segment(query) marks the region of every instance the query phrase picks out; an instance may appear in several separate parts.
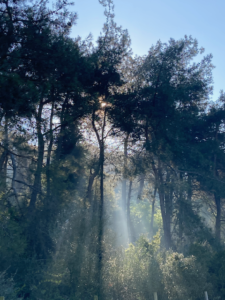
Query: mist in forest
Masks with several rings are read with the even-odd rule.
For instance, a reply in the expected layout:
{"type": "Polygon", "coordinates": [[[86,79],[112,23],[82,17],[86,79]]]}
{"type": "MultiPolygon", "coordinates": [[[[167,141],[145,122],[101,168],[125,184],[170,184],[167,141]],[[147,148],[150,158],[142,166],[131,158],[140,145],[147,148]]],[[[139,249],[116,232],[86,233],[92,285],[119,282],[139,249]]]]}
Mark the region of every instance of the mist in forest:
{"type": "Polygon", "coordinates": [[[215,103],[211,101],[213,85],[212,71],[213,67],[212,56],[199,47],[196,39],[186,36],[178,40],[171,39],[166,43],[158,42],[143,56],[133,56],[129,32],[115,23],[113,1],[101,0],[99,4],[105,8],[105,24],[96,42],[90,36],[84,40],[70,37],[71,28],[75,25],[77,17],[67,0],[56,2],[52,8],[44,1],[5,0],[0,2],[0,296],[7,300],[21,299],[36,300],[136,300],[225,299],[225,201],[225,144],[225,96],[223,92],[215,103]]]}

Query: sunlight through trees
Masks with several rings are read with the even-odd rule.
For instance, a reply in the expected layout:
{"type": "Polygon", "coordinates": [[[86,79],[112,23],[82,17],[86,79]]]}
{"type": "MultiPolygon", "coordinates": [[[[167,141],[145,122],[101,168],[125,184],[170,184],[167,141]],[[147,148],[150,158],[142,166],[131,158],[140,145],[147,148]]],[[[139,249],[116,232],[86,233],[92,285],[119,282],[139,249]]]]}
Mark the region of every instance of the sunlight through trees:
{"type": "Polygon", "coordinates": [[[170,39],[167,43],[157,42],[144,57],[133,57],[129,33],[114,22],[114,9],[112,0],[99,1],[105,8],[105,22],[102,33],[94,46],[89,36],[86,40],[70,38],[70,31],[76,20],[76,13],[70,13],[70,2],[58,0],[51,9],[46,1],[5,0],[0,2],[0,249],[0,290],[5,299],[55,300],[108,299],[143,300],[156,298],[156,293],[159,300],[204,299],[206,290],[210,300],[223,299],[225,295],[225,229],[224,225],[225,211],[224,173],[225,155],[224,149],[225,133],[225,96],[222,92],[217,102],[209,101],[212,90],[212,55],[204,55],[195,38],[185,36],[179,40],[170,39]]]}

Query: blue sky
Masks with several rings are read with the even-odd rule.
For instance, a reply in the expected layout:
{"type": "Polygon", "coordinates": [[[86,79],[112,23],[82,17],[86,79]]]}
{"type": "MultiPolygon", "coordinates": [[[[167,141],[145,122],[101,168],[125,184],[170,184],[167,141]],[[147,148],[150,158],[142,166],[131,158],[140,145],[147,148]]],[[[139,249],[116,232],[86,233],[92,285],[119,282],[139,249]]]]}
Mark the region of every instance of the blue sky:
{"type": "MultiPolygon", "coordinates": [[[[225,89],[225,19],[224,15],[225,11],[225,1],[219,0],[194,0],[185,1],[179,0],[159,0],[155,1],[145,0],[114,0],[115,8],[115,21],[125,29],[128,29],[132,42],[133,53],[139,55],[147,54],[149,48],[159,40],[166,43],[170,38],[179,39],[187,35],[191,35],[199,41],[199,46],[206,48],[204,54],[213,53],[213,64],[217,67],[213,70],[214,86],[213,100],[216,100],[219,96],[220,89],[225,89]]],[[[78,14],[78,18],[77,25],[73,28],[71,36],[75,37],[79,35],[84,39],[89,33],[93,33],[94,41],[98,36],[105,20],[104,13],[104,8],[99,4],[98,0],[75,0],[75,5],[73,8],[78,14]]]]}

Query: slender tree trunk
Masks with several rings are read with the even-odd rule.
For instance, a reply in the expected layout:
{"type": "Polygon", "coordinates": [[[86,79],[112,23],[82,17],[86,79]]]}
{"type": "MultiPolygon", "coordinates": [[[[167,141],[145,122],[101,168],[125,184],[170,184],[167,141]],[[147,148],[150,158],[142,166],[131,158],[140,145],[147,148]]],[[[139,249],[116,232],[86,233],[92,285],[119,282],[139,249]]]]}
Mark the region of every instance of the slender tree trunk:
{"type": "Polygon", "coordinates": [[[8,130],[8,118],[5,116],[4,137],[4,146],[5,148],[1,156],[0,161],[0,172],[1,178],[0,176],[2,186],[2,190],[5,191],[6,185],[7,172],[8,154],[9,143],[8,130]]]}
{"type": "MultiPolygon", "coordinates": [[[[165,245],[167,249],[171,247],[172,241],[171,237],[170,220],[167,215],[165,209],[165,204],[164,193],[162,191],[159,191],[160,206],[161,210],[163,225],[164,237],[165,241],[165,245]]],[[[160,188],[158,189],[160,190],[160,188]]]]}
{"type": "Polygon", "coordinates": [[[123,173],[122,190],[122,209],[125,214],[126,208],[126,201],[127,197],[126,192],[126,187],[127,183],[126,176],[127,160],[127,154],[128,142],[129,134],[127,134],[125,139],[124,142],[124,160],[123,173]]]}
{"type": "Polygon", "coordinates": [[[50,170],[51,156],[53,144],[53,130],[52,132],[53,126],[53,121],[54,107],[54,103],[53,101],[51,110],[50,123],[49,142],[47,154],[46,167],[46,172],[47,190],[47,203],[49,203],[50,196],[51,192],[50,181],[51,173],[50,175],[50,170]]]}
{"type": "Polygon", "coordinates": [[[8,151],[6,150],[4,150],[0,158],[0,189],[4,192],[5,192],[6,184],[7,167],[8,155],[8,151]]]}
{"type": "Polygon", "coordinates": [[[78,244],[75,252],[73,258],[74,261],[77,262],[73,269],[72,275],[73,285],[72,289],[73,295],[74,296],[78,292],[79,294],[80,278],[81,280],[82,265],[84,260],[85,252],[85,247],[87,232],[87,230],[91,230],[91,228],[88,228],[87,217],[88,213],[85,201],[84,200],[83,206],[83,210],[81,213],[81,217],[78,226],[78,233],[77,231],[78,239],[78,244]]]}
{"type": "Polygon", "coordinates": [[[100,169],[100,158],[99,161],[97,168],[94,170],[93,174],[90,169],[90,174],[88,184],[87,193],[87,197],[89,201],[90,205],[92,203],[93,193],[93,184],[96,177],[97,176],[98,176],[100,169]]]}
{"type": "Polygon", "coordinates": [[[57,143],[56,157],[56,161],[59,161],[62,153],[62,147],[63,137],[65,129],[66,123],[65,117],[66,113],[66,109],[68,106],[69,95],[67,94],[64,102],[62,106],[62,112],[61,110],[60,120],[61,126],[59,135],[57,143]]]}
{"type": "Polygon", "coordinates": [[[178,186],[179,190],[178,192],[179,194],[179,231],[178,235],[179,237],[180,243],[182,242],[183,232],[183,226],[184,210],[183,198],[182,183],[183,179],[182,174],[180,171],[179,178],[179,188],[178,186]]]}
{"type": "Polygon", "coordinates": [[[8,159],[8,154],[5,159],[3,169],[3,173],[4,183],[3,184],[4,188],[7,188],[7,173],[8,159]]]}
{"type": "Polygon", "coordinates": [[[140,178],[139,187],[137,201],[139,202],[141,199],[143,191],[144,186],[145,174],[141,174],[139,178],[140,178]]]}
{"type": "Polygon", "coordinates": [[[104,109],[103,116],[103,121],[101,131],[101,136],[99,133],[97,127],[96,129],[95,120],[95,111],[93,111],[92,118],[92,125],[98,141],[100,154],[99,156],[100,174],[100,198],[98,214],[99,220],[98,241],[98,268],[98,290],[99,300],[103,300],[102,287],[102,275],[103,253],[104,252],[103,245],[103,226],[104,204],[104,152],[105,148],[104,139],[104,135],[106,123],[106,109],[104,109]]]}
{"type": "Polygon", "coordinates": [[[37,196],[40,192],[41,194],[41,178],[42,168],[44,156],[44,141],[41,129],[41,123],[42,125],[41,119],[43,107],[43,101],[41,101],[39,105],[38,113],[36,119],[36,124],[38,140],[38,152],[37,167],[36,167],[34,183],[32,189],[31,198],[29,208],[31,215],[34,211],[37,198],[37,196]]]}
{"type": "MultiPolygon", "coordinates": [[[[100,197],[99,214],[99,244],[103,245],[102,244],[103,230],[103,218],[104,200],[104,147],[105,146],[101,145],[100,152],[100,197]]],[[[102,258],[102,249],[100,249],[99,255],[99,259],[101,262],[102,258]]]]}
{"type": "Polygon", "coordinates": [[[93,186],[94,180],[97,175],[95,175],[95,172],[94,174],[90,174],[88,184],[87,193],[87,197],[89,201],[89,203],[92,203],[93,193],[93,186]]]}
{"type": "Polygon", "coordinates": [[[163,223],[164,236],[165,242],[165,246],[168,250],[168,248],[172,247],[171,225],[171,211],[172,209],[171,204],[171,200],[167,190],[165,192],[164,182],[161,167],[161,163],[159,160],[158,164],[159,182],[159,189],[158,187],[159,193],[160,205],[163,223]]]}
{"type": "Polygon", "coordinates": [[[22,216],[23,216],[23,214],[19,201],[17,190],[15,185],[15,181],[17,174],[17,170],[16,161],[14,155],[15,154],[10,153],[11,160],[12,162],[13,172],[12,183],[12,187],[14,194],[13,194],[15,198],[17,206],[22,216]]]}
{"type": "Polygon", "coordinates": [[[100,196],[99,215],[99,238],[98,242],[99,246],[99,252],[98,256],[99,260],[99,266],[98,268],[99,272],[99,292],[100,300],[103,300],[102,289],[102,273],[103,253],[104,252],[103,245],[103,224],[104,204],[104,138],[105,118],[105,111],[104,114],[104,124],[102,130],[102,135],[100,147],[100,196]]]}
{"type": "Polygon", "coordinates": [[[192,198],[192,186],[191,177],[189,173],[188,176],[188,191],[187,198],[188,202],[191,202],[192,198]]]}
{"type": "Polygon", "coordinates": [[[17,203],[18,201],[18,195],[15,185],[15,181],[17,174],[17,168],[15,158],[13,154],[11,152],[10,155],[12,163],[13,171],[12,183],[12,187],[16,201],[17,203]]]}
{"type": "Polygon", "coordinates": [[[3,169],[4,163],[8,154],[7,150],[4,150],[0,158],[0,172],[3,172],[3,169]]]}
{"type": "MultiPolygon", "coordinates": [[[[216,206],[216,218],[215,231],[215,235],[216,239],[220,245],[221,239],[221,198],[217,191],[214,194],[214,198],[216,206]]],[[[215,179],[218,177],[217,164],[217,155],[215,152],[214,157],[214,169],[213,171],[215,179]]],[[[215,140],[217,143],[218,137],[218,132],[219,128],[218,127],[218,123],[216,126],[215,140]]]]}
{"type": "Polygon", "coordinates": [[[133,229],[130,213],[130,205],[132,189],[132,180],[130,180],[129,185],[128,195],[127,202],[127,221],[128,237],[129,243],[134,243],[135,241],[134,227],[133,229]]]}
{"type": "Polygon", "coordinates": [[[151,218],[150,229],[150,237],[152,240],[154,233],[154,220],[155,206],[156,194],[157,190],[157,186],[155,185],[153,197],[152,204],[151,218]]]}
{"type": "Polygon", "coordinates": [[[166,211],[166,208],[168,208],[165,202],[166,202],[165,195],[165,189],[162,171],[161,162],[158,158],[158,166],[156,167],[153,156],[152,158],[152,167],[155,177],[155,179],[157,183],[157,188],[159,197],[161,213],[162,217],[163,225],[164,238],[165,242],[165,246],[167,249],[171,247],[172,243],[171,230],[170,218],[168,216],[169,211],[166,211]]]}
{"type": "Polygon", "coordinates": [[[220,243],[221,239],[221,198],[218,194],[214,193],[214,197],[216,205],[217,215],[216,213],[216,217],[215,234],[216,238],[219,243],[220,243]]]}
{"type": "Polygon", "coordinates": [[[165,236],[166,244],[167,248],[170,248],[172,245],[171,228],[171,200],[169,196],[170,195],[164,195],[166,211],[165,218],[165,223],[164,228],[166,228],[165,231],[166,235],[165,236]]]}

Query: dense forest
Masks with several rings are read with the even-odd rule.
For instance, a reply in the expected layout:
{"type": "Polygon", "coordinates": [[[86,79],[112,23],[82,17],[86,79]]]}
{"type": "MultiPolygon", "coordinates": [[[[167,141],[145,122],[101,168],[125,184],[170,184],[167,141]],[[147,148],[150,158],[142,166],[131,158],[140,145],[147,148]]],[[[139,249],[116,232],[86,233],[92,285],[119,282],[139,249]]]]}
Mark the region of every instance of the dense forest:
{"type": "Polygon", "coordinates": [[[166,43],[159,42],[151,47],[145,56],[133,56],[128,31],[115,24],[112,0],[98,0],[105,9],[105,21],[102,32],[95,43],[90,36],[84,40],[79,37],[71,39],[70,32],[77,19],[76,13],[71,13],[71,4],[65,0],[58,0],[51,9],[47,1],[0,0],[0,296],[4,296],[6,300],[26,299],[31,300],[141,300],[152,299],[156,291],[159,300],[203,300],[206,290],[210,300],[225,299],[225,94],[221,93],[217,102],[211,100],[213,88],[212,69],[212,55],[204,55],[204,49],[199,47],[196,39],[186,36],[178,40],[171,39],[166,43]]]}

